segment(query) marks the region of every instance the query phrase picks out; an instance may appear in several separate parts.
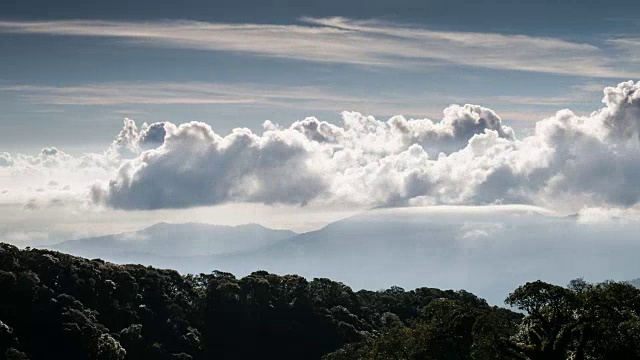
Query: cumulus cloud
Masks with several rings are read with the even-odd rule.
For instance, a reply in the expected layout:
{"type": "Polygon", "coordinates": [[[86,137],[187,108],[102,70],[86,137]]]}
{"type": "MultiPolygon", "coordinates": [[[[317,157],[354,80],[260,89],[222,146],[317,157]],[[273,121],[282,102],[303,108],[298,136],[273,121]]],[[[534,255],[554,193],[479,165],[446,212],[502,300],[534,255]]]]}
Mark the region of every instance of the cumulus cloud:
{"type": "Polygon", "coordinates": [[[163,143],[166,132],[164,127],[164,123],[154,123],[150,125],[143,123],[139,131],[134,121],[125,117],[123,128],[116,137],[108,151],[113,155],[125,158],[136,156],[142,151],[155,148],[159,146],[163,143]]]}
{"type": "Polygon", "coordinates": [[[521,203],[549,206],[560,203],[568,207],[606,203],[624,206],[636,204],[640,198],[640,139],[640,84],[627,82],[605,89],[604,107],[588,116],[579,116],[568,110],[559,111],[556,115],[538,122],[533,135],[519,140],[494,111],[476,105],[450,106],[445,109],[443,119],[437,123],[427,119],[409,120],[397,115],[385,122],[353,112],[342,113],[343,124],[336,125],[310,117],[285,128],[267,121],[262,136],[241,128],[222,138],[204,123],[165,124],[164,144],[124,163],[108,184],[95,185],[92,190],[93,200],[112,207],[128,209],[147,209],[217,204],[227,202],[297,203],[345,203],[372,206],[521,203]]]}
{"type": "Polygon", "coordinates": [[[6,152],[2,152],[1,154],[0,152],[0,167],[7,167],[13,165],[13,159],[10,154],[6,152]]]}
{"type": "Polygon", "coordinates": [[[209,205],[232,201],[243,201],[273,203],[305,203],[319,194],[325,192],[324,175],[312,166],[311,159],[314,153],[320,153],[319,144],[309,141],[303,134],[293,131],[268,131],[259,136],[246,129],[237,129],[224,138],[216,134],[204,123],[193,122],[177,126],[167,123],[164,128],[167,132],[163,145],[158,148],[144,152],[141,156],[126,162],[121,166],[115,179],[110,182],[107,189],[97,186],[92,189],[92,198],[117,208],[136,209],[179,208],[201,205],[209,205]]]}
{"type": "Polygon", "coordinates": [[[160,146],[164,140],[165,132],[163,123],[143,124],[138,128],[133,120],[125,119],[122,129],[104,153],[86,153],[79,156],[73,156],[55,147],[44,147],[37,155],[0,153],[0,188],[4,188],[2,204],[21,203],[24,210],[33,210],[56,207],[67,207],[71,205],[89,206],[89,186],[96,181],[106,181],[117,172],[124,160],[135,158],[145,151],[160,146]]]}
{"type": "MultiPolygon", "coordinates": [[[[408,119],[398,115],[383,121],[354,112],[342,112],[342,123],[336,124],[309,117],[285,127],[266,120],[262,134],[239,128],[226,135],[217,134],[207,123],[194,122],[178,125],[167,122],[137,126],[133,120],[125,119],[123,129],[104,153],[73,157],[55,148],[46,148],[36,156],[0,154],[1,171],[47,174],[31,184],[31,191],[22,203],[56,192],[58,199],[81,194],[92,203],[120,209],[182,208],[240,202],[271,204],[383,207],[387,206],[528,204],[575,212],[585,207],[602,206],[628,208],[640,202],[640,84],[629,81],[604,89],[603,108],[584,117],[565,109],[538,122],[530,136],[519,139],[494,111],[477,105],[452,105],[444,109],[442,120],[408,119]],[[61,186],[46,186],[53,179],[61,186]]],[[[56,205],[55,198],[49,197],[44,204],[56,205]]],[[[14,189],[8,184],[0,183],[1,188],[14,189]]]]}
{"type": "MultiPolygon", "coordinates": [[[[445,109],[442,121],[435,123],[429,119],[408,120],[401,116],[396,116],[385,122],[353,112],[343,112],[343,126],[334,125],[311,117],[294,123],[288,129],[266,121],[264,134],[258,135],[246,129],[237,129],[225,137],[218,135],[207,124],[194,122],[177,126],[165,123],[166,136],[161,146],[123,164],[114,179],[106,186],[97,185],[92,188],[92,199],[116,208],[135,209],[175,208],[223,203],[228,201],[275,203],[342,202],[369,205],[384,204],[406,198],[405,181],[410,192],[421,193],[420,179],[412,179],[411,169],[424,168],[429,159],[425,148],[437,154],[448,154],[464,148],[470,136],[492,130],[496,136],[511,142],[514,138],[513,131],[502,124],[501,120],[492,110],[472,105],[459,106],[453,105],[445,109]],[[383,176],[396,176],[384,184],[383,176]]],[[[125,130],[136,126],[127,124],[118,139],[136,138],[125,130]]],[[[123,140],[117,143],[131,143],[123,140]]]]}

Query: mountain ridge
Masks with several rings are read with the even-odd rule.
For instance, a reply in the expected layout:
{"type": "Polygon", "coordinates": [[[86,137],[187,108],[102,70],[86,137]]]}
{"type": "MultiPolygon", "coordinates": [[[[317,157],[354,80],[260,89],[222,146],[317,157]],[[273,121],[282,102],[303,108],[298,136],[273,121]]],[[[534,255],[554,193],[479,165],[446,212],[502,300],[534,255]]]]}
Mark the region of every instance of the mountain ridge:
{"type": "Polygon", "coordinates": [[[176,223],[160,222],[136,231],[63,241],[59,243],[40,247],[91,257],[101,257],[135,253],[160,256],[185,256],[208,255],[229,253],[267,246],[298,234],[289,230],[271,229],[259,224],[252,223],[233,226],[191,222],[183,223],[176,223]]]}
{"type": "MultiPolygon", "coordinates": [[[[581,276],[589,281],[624,280],[637,277],[640,267],[634,256],[640,251],[640,244],[636,240],[640,224],[622,227],[615,221],[608,223],[583,223],[574,217],[559,216],[554,213],[537,211],[536,207],[508,206],[488,206],[484,208],[449,207],[371,210],[333,222],[317,230],[257,243],[230,251],[211,254],[204,251],[185,253],[168,251],[154,253],[98,251],[86,256],[116,263],[135,263],[175,269],[184,274],[208,272],[212,268],[244,276],[258,269],[278,274],[296,273],[308,277],[333,278],[355,288],[384,288],[397,285],[408,289],[426,283],[443,288],[464,288],[480,294],[495,305],[503,301],[494,294],[504,293],[531,277],[550,279],[559,285],[581,276]]],[[[169,242],[184,247],[191,246],[179,240],[181,236],[164,232],[169,242]]]]}

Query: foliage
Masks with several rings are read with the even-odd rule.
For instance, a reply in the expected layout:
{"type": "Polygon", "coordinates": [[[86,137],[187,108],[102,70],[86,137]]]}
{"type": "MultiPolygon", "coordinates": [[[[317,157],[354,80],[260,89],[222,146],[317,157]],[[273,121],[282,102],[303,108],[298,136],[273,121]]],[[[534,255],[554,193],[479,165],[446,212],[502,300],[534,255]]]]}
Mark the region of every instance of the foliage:
{"type": "Polygon", "coordinates": [[[228,273],[214,271],[210,274],[182,275],[174,271],[136,265],[116,265],[97,259],[89,260],[47,250],[21,249],[0,243],[0,359],[174,359],[178,360],[275,358],[282,359],[532,359],[640,359],[640,290],[624,283],[607,282],[593,285],[578,279],[565,288],[537,281],[523,285],[510,294],[505,302],[526,314],[490,306],[483,300],[467,292],[424,288],[407,291],[398,287],[380,291],[353,291],[343,284],[327,279],[308,280],[296,275],[281,276],[259,271],[240,279],[228,273]]]}

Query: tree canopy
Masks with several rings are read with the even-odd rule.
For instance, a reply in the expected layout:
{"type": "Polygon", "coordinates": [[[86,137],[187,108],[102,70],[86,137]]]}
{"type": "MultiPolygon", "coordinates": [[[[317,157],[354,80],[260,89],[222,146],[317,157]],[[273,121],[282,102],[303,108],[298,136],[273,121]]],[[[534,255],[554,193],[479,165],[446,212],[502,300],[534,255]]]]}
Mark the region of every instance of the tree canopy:
{"type": "Polygon", "coordinates": [[[469,292],[423,288],[408,291],[398,287],[377,291],[354,291],[344,284],[323,278],[310,280],[296,275],[277,275],[259,270],[241,279],[221,271],[195,275],[182,275],[176,272],[139,265],[117,265],[97,259],[89,260],[53,251],[32,249],[24,250],[0,243],[0,358],[13,359],[213,359],[253,359],[257,358],[306,359],[629,359],[640,358],[640,291],[630,284],[613,282],[590,284],[578,279],[563,287],[536,281],[521,286],[507,297],[506,304],[521,312],[493,306],[469,292]]]}

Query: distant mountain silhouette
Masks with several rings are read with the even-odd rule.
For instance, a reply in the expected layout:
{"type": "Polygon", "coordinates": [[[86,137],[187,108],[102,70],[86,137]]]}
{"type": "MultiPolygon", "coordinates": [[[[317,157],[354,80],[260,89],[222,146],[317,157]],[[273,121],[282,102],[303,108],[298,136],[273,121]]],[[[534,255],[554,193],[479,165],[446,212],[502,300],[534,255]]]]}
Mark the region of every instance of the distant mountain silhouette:
{"type": "MultiPolygon", "coordinates": [[[[411,288],[423,285],[440,288],[465,289],[481,295],[493,304],[502,304],[505,293],[531,279],[546,279],[562,286],[573,278],[584,277],[586,281],[622,280],[635,278],[640,271],[636,256],[640,251],[640,244],[637,240],[640,224],[622,227],[616,222],[597,224],[582,224],[573,217],[558,216],[533,207],[504,205],[473,208],[464,207],[411,208],[376,209],[332,223],[321,229],[293,236],[291,232],[278,232],[255,225],[233,228],[211,226],[219,233],[229,230],[234,236],[211,235],[203,241],[204,236],[189,236],[197,233],[198,226],[208,229],[210,225],[192,224],[176,225],[160,224],[139,232],[64,243],[50,248],[92,258],[98,258],[117,263],[135,263],[175,269],[183,273],[207,273],[215,269],[245,276],[258,269],[280,274],[299,274],[308,278],[323,277],[335,279],[356,288],[379,289],[395,285],[411,288]],[[134,237],[159,233],[163,235],[141,240],[134,237]]],[[[202,234],[215,234],[203,230],[202,234]]]]}
{"type": "Polygon", "coordinates": [[[179,257],[203,255],[228,254],[253,250],[269,246],[296,235],[296,233],[288,230],[273,230],[257,224],[251,224],[236,226],[225,226],[197,223],[172,224],[163,222],[151,226],[142,230],[133,232],[67,241],[55,245],[41,246],[50,249],[87,257],[113,258],[139,256],[179,257]]]}
{"type": "Polygon", "coordinates": [[[394,209],[378,209],[332,223],[319,230],[301,234],[268,247],[243,253],[203,257],[166,265],[189,273],[212,267],[239,274],[248,274],[257,268],[280,274],[297,273],[309,277],[325,277],[337,279],[356,288],[384,288],[394,285],[409,288],[421,283],[440,288],[467,289],[481,295],[494,304],[502,304],[506,292],[531,278],[546,279],[563,286],[573,278],[584,277],[587,281],[621,280],[631,278],[640,271],[636,256],[640,251],[640,244],[637,240],[637,228],[622,227],[615,221],[609,224],[581,224],[574,219],[516,206],[499,206],[479,211],[462,208],[436,211],[418,208],[394,209]]]}

